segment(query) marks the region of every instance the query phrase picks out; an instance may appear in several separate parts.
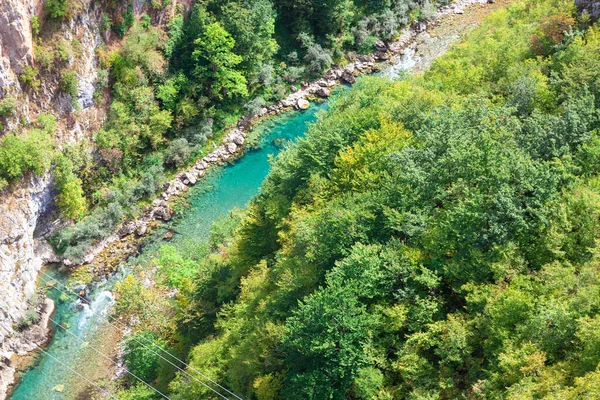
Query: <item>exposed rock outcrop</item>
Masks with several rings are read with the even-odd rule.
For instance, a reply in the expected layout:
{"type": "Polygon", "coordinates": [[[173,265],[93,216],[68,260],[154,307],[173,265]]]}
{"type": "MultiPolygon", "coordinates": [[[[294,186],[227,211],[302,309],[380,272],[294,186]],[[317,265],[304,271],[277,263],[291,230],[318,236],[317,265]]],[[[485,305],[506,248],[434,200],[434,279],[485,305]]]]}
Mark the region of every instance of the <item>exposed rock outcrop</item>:
{"type": "Polygon", "coordinates": [[[580,12],[584,12],[590,15],[592,18],[597,19],[600,17],[600,1],[596,0],[575,0],[575,4],[580,12]]]}

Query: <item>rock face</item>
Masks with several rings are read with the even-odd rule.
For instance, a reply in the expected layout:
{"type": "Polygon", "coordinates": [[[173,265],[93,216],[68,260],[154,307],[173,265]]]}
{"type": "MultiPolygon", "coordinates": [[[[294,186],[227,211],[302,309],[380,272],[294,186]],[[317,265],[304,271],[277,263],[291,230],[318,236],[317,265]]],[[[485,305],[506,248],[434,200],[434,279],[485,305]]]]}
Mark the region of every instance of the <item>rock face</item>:
{"type": "Polygon", "coordinates": [[[34,294],[36,276],[44,261],[43,254],[36,253],[37,244],[35,233],[43,227],[38,227],[38,220],[52,205],[52,195],[49,183],[51,178],[47,175],[42,177],[30,177],[17,189],[9,195],[4,195],[0,204],[0,308],[2,312],[0,316],[0,347],[4,340],[13,333],[12,325],[17,323],[24,314],[27,308],[26,300],[34,294]]]}
{"type": "Polygon", "coordinates": [[[34,7],[36,6],[34,1],[20,0],[3,0],[0,9],[0,96],[4,95],[9,87],[17,85],[16,80],[16,73],[21,72],[22,66],[33,61],[32,52],[33,48],[30,23],[30,15],[34,7]]]}
{"type": "MultiPolygon", "coordinates": [[[[58,94],[58,76],[40,73],[40,90],[33,92],[24,90],[17,77],[25,65],[35,65],[31,25],[32,16],[42,14],[43,0],[0,0],[0,98],[11,96],[17,100],[15,115],[6,121],[7,130],[20,129],[20,120],[32,121],[41,113],[53,114],[59,121],[56,139],[59,146],[80,141],[96,132],[104,119],[105,110],[94,105],[93,98],[99,67],[95,50],[102,42],[97,25],[103,13],[102,5],[92,0],[79,0],[76,16],[56,29],[67,40],[77,38],[81,44],[82,52],[74,59],[67,60],[68,67],[77,74],[79,91],[77,99],[82,108],[76,113],[72,113],[72,101],[66,94],[58,94]]],[[[38,239],[54,231],[57,225],[48,216],[53,209],[52,179],[50,173],[40,177],[26,176],[19,182],[0,192],[0,399],[4,398],[6,375],[13,368],[1,360],[7,360],[10,354],[30,351],[35,348],[23,333],[17,334],[13,328],[23,317],[27,309],[27,301],[34,293],[37,274],[42,265],[53,257],[46,243],[38,239]]]]}
{"type": "Polygon", "coordinates": [[[575,4],[580,12],[584,12],[590,15],[592,18],[597,19],[600,17],[600,1],[594,0],[575,0],[575,4]]]}

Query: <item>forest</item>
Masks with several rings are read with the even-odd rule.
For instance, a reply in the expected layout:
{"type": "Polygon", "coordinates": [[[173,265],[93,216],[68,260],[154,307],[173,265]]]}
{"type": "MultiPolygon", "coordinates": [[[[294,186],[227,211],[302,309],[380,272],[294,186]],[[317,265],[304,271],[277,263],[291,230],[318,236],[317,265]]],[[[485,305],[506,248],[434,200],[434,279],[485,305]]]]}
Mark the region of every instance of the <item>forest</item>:
{"type": "MultiPolygon", "coordinates": [[[[264,107],[301,88],[302,84],[318,78],[333,65],[342,65],[358,55],[374,52],[378,41],[395,39],[403,28],[414,22],[431,18],[437,7],[449,3],[445,0],[338,0],[318,1],[266,0],[196,1],[188,11],[180,7],[168,22],[158,25],[154,16],[173,6],[169,0],[152,1],[149,13],[136,18],[133,13],[133,2],[109,0],[103,6],[105,11],[98,29],[102,37],[113,37],[95,49],[101,69],[95,82],[94,102],[107,107],[109,117],[92,140],[68,146],[63,152],[70,161],[74,174],[68,184],[59,188],[62,196],[74,200],[61,206],[63,218],[79,222],[75,226],[61,231],[53,240],[55,250],[70,260],[79,261],[88,248],[112,233],[124,216],[135,216],[174,172],[209,152],[212,143],[221,140],[224,131],[244,115],[254,115],[264,107]]],[[[40,87],[39,74],[59,74],[60,80],[59,91],[72,97],[74,113],[80,106],[76,100],[77,78],[66,62],[81,53],[81,43],[76,39],[69,41],[59,35],[60,24],[67,22],[77,14],[79,0],[47,0],[44,6],[43,20],[36,16],[32,21],[36,65],[24,68],[19,78],[26,89],[35,93],[40,87]]],[[[0,168],[0,190],[26,173],[40,171],[21,162],[18,175],[0,168]]],[[[0,103],[0,117],[11,114],[11,97],[0,103]]],[[[49,164],[44,170],[57,165],[57,161],[49,164]]],[[[28,136],[25,129],[18,136],[28,136]]]]}
{"type": "MultiPolygon", "coordinates": [[[[118,285],[117,315],[124,320],[139,318],[138,330],[131,335],[154,340],[246,399],[539,399],[600,399],[600,256],[598,249],[600,206],[600,27],[567,0],[524,0],[494,13],[428,70],[397,81],[366,77],[348,92],[331,100],[330,107],[298,142],[276,159],[258,197],[214,226],[209,248],[179,249],[166,245],[148,268],[156,271],[157,287],[147,288],[131,275],[118,285]],[[168,300],[161,294],[175,288],[178,295],[168,300]]],[[[128,367],[175,399],[216,398],[212,392],[129,341],[128,367]]],[[[343,33],[350,9],[317,2],[303,1],[277,5],[295,9],[288,27],[328,41],[324,26],[343,33]],[[328,15],[317,7],[327,6],[328,15]]],[[[226,92],[245,94],[238,84],[260,61],[225,56],[222,63],[243,65],[242,77],[230,74],[226,92]]],[[[121,394],[123,399],[154,399],[152,391],[134,382],[121,394]]],[[[207,102],[222,96],[224,86],[207,79],[207,102]]],[[[204,35],[214,44],[225,27],[207,22],[204,35]]],[[[182,60],[203,56],[208,49],[178,50],[173,53],[182,60]]],[[[194,77],[208,73],[201,64],[195,64],[194,77]]],[[[383,2],[366,2],[364,7],[390,7],[383,2]]]]}

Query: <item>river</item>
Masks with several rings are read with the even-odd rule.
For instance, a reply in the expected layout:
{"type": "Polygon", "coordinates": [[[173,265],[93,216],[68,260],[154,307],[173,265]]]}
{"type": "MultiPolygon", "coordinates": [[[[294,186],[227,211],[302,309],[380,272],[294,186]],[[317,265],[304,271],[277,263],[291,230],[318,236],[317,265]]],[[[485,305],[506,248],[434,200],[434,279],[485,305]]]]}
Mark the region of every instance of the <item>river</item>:
{"type": "Polygon", "coordinates": [[[259,145],[235,162],[224,167],[214,168],[206,179],[200,181],[190,192],[188,200],[190,206],[172,223],[161,226],[149,240],[139,256],[130,260],[116,275],[107,281],[97,284],[88,296],[90,304],[82,304],[76,293],[68,292],[63,285],[67,278],[52,269],[45,270],[40,277],[42,286],[53,279],[56,283],[53,288],[48,288],[48,295],[55,300],[57,307],[52,323],[54,334],[50,343],[34,364],[22,377],[10,398],[14,400],[87,398],[85,392],[91,385],[85,378],[95,382],[109,379],[107,372],[111,370],[111,357],[114,353],[113,344],[120,334],[121,326],[115,327],[107,322],[107,315],[114,300],[111,290],[131,264],[153,255],[163,242],[162,237],[168,228],[176,232],[169,244],[176,246],[200,245],[208,239],[212,224],[235,208],[244,207],[259,191],[262,182],[268,174],[270,166],[269,159],[277,154],[289,143],[304,135],[308,125],[315,120],[318,112],[327,108],[327,102],[313,105],[306,111],[285,113],[254,127],[260,134],[259,145]]]}

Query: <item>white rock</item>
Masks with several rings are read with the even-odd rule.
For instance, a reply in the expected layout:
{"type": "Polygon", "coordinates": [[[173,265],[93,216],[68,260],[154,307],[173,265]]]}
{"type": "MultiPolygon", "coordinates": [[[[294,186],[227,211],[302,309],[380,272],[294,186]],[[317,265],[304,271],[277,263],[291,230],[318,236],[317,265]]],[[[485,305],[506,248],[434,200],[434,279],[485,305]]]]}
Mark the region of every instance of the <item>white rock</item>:
{"type": "Polygon", "coordinates": [[[309,108],[310,104],[306,99],[301,98],[297,100],[297,104],[296,102],[298,110],[299,109],[305,109],[309,108]]]}

